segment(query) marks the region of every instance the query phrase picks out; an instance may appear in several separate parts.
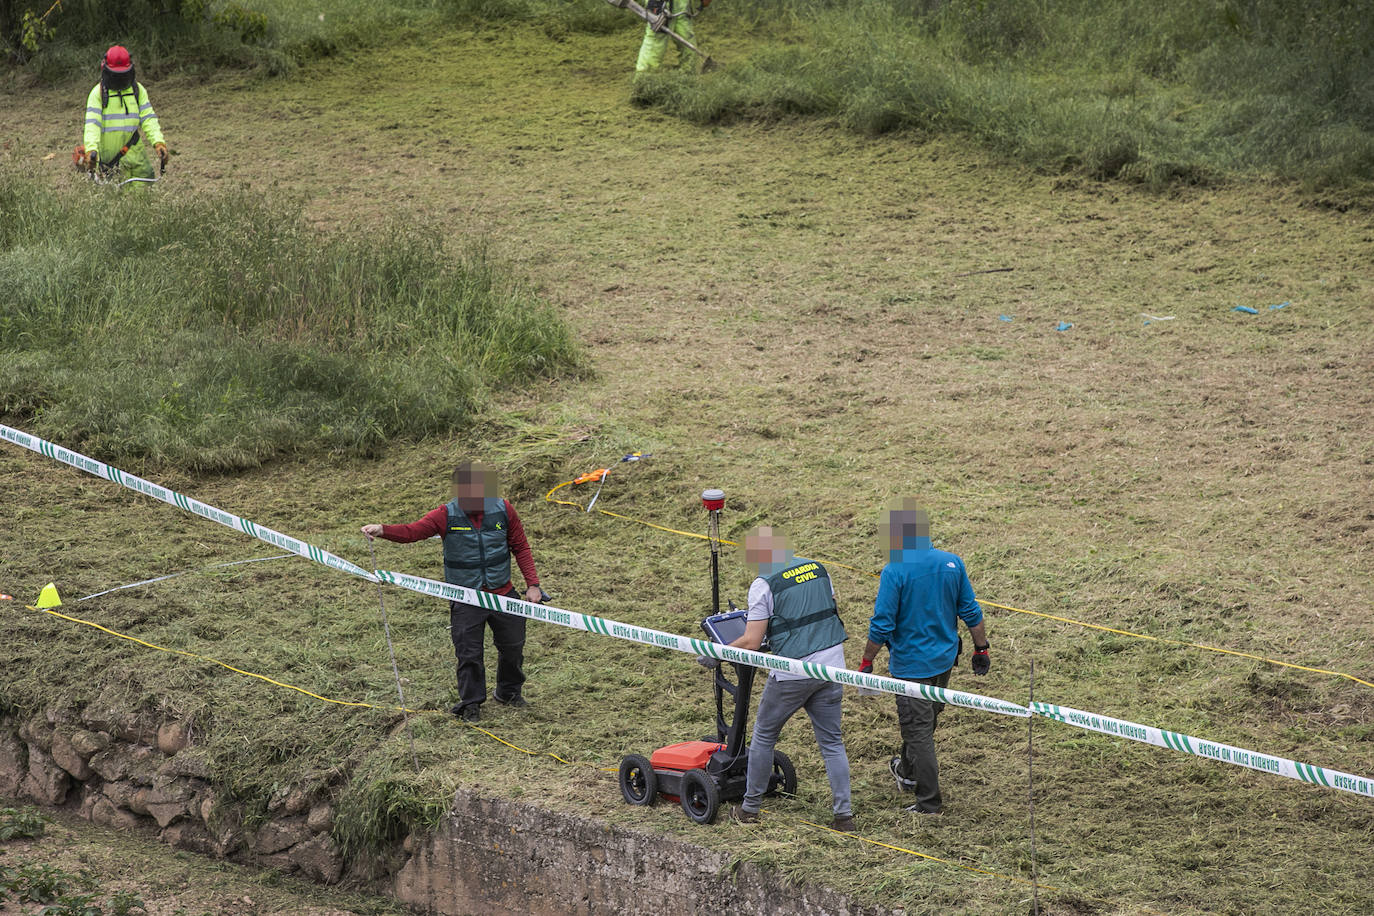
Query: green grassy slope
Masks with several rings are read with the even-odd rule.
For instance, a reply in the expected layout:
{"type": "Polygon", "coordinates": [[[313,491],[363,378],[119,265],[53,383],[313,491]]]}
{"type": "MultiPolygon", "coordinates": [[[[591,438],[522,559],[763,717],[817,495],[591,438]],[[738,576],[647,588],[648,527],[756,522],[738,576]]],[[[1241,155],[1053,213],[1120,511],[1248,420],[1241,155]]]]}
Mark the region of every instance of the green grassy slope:
{"type": "MultiPolygon", "coordinates": [[[[703,78],[669,76],[644,80],[635,98],[700,124],[820,116],[867,135],[903,130],[969,136],[999,155],[1043,170],[1162,184],[1216,183],[1234,178],[1275,177],[1302,183],[1311,193],[1368,204],[1374,173],[1374,24],[1361,0],[1216,0],[1202,4],[1188,0],[841,0],[821,3],[766,0],[716,5],[699,19],[701,41],[720,67],[703,78]]],[[[366,4],[321,0],[307,5],[279,0],[86,1],[80,9],[48,9],[53,32],[28,51],[16,38],[21,8],[40,13],[48,3],[26,0],[0,16],[0,53],[23,64],[9,74],[17,85],[94,73],[89,64],[114,36],[133,48],[146,76],[238,66],[276,75],[293,73],[302,63],[421,36],[457,24],[481,30],[517,25],[547,54],[570,36],[617,34],[630,41],[640,22],[598,0],[388,0],[366,4]]]]}
{"type": "Polygon", "coordinates": [[[1366,195],[1374,171],[1374,26],[1363,5],[1350,0],[1297,4],[1276,0],[1227,0],[1220,2],[1109,0],[950,0],[917,3],[865,0],[821,4],[770,0],[746,5],[722,4],[722,18],[702,27],[707,37],[747,27],[751,40],[747,56],[725,56],[726,67],[702,80],[665,79],[644,84],[637,95],[700,123],[740,117],[784,118],[801,114],[829,116],[867,135],[902,129],[968,135],[997,153],[1054,173],[1079,172],[1159,184],[1211,182],[1234,176],[1282,176],[1315,187],[1361,188],[1366,195]]]}
{"type": "MultiPolygon", "coordinates": [[[[789,529],[804,552],[861,566],[876,564],[877,509],[893,495],[919,495],[934,511],[937,540],[966,557],[980,594],[992,601],[1353,671],[1369,679],[1370,533],[1370,218],[1312,208],[1282,189],[1247,187],[1153,195],[1010,170],[953,141],[865,140],[813,126],[697,128],[624,105],[633,38],[570,39],[553,54],[533,35],[459,35],[310,70],[303,81],[264,85],[166,83],[155,90],[184,186],[303,190],[316,223],[414,216],[485,234],[561,308],[591,355],[596,377],[508,393],[470,429],[448,439],[393,443],[382,460],[284,461],[231,478],[158,472],[167,484],[366,563],[359,523],[413,518],[438,502],[454,458],[476,454],[504,467],[561,606],[687,633],[707,606],[706,555],[699,543],[540,503],[548,487],[637,447],[656,456],[609,482],[601,504],[692,531],[702,525],[695,494],[712,484],[729,492],[728,535],[765,520],[789,529]],[[342,164],[332,112],[346,102],[357,118],[342,164]],[[1007,266],[1011,273],[955,277],[969,270],[1007,266]]],[[[793,819],[824,813],[822,771],[803,722],[788,726],[783,746],[800,760],[804,788],[765,831],[692,828],[672,809],[628,810],[605,774],[522,755],[436,715],[415,723],[424,773],[412,778],[396,716],[337,709],[26,614],[7,612],[4,702],[15,709],[107,696],[201,718],[216,764],[249,804],[263,803],[276,784],[353,775],[359,802],[339,829],[360,843],[424,818],[457,782],[731,849],[745,859],[919,912],[1024,912],[1027,894],[1019,886],[814,832],[793,819]]],[[[1053,912],[1363,912],[1368,901],[1364,855],[1374,823],[1367,801],[1042,723],[1037,729],[1039,851],[1053,912]]],[[[1033,656],[1037,697],[1371,774],[1371,691],[1350,683],[994,612],[995,670],[984,682],[960,671],[954,686],[1024,700],[1033,656]]],[[[281,561],[86,602],[78,612],[154,641],[200,651],[334,695],[386,704],[393,691],[372,590],[298,561],[281,561]]],[[[27,598],[53,577],[70,597],[166,571],[266,552],[220,529],[28,455],[0,451],[9,536],[0,545],[5,591],[27,598]]],[[[531,711],[491,716],[491,730],[514,743],[598,765],[702,732],[709,719],[706,675],[688,659],[555,629],[535,629],[530,645],[531,711]]],[[[1027,873],[1024,723],[950,711],[939,732],[951,813],[935,826],[903,817],[884,771],[897,728],[887,702],[852,701],[845,716],[866,836],[1007,874],[1027,873]]],[[[451,677],[442,609],[419,597],[387,597],[403,673],[426,706],[448,700],[451,677]]],[[[40,92],[21,101],[38,153],[70,146],[72,99],[40,92]]],[[[433,548],[380,546],[379,564],[434,575],[433,548]]],[[[842,609],[860,630],[872,583],[837,573],[842,609]]],[[[742,596],[748,577],[729,559],[726,594],[742,596]]]]}

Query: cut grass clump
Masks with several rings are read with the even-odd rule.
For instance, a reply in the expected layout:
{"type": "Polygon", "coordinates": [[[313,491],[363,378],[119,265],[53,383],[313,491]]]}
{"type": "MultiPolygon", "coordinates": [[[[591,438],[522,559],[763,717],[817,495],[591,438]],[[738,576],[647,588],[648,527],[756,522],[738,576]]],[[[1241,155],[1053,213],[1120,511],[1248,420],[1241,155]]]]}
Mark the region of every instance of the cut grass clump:
{"type": "Polygon", "coordinates": [[[447,432],[467,423],[490,389],[569,371],[578,364],[572,337],[556,311],[502,271],[479,244],[451,256],[438,232],[406,226],[328,234],[306,227],[297,206],[234,194],[173,198],[153,193],[102,193],[86,187],[54,192],[11,170],[0,174],[0,354],[0,416],[114,462],[138,460],[196,470],[241,470],[278,456],[319,452],[372,456],[389,439],[447,432]]]}
{"type": "Polygon", "coordinates": [[[350,781],[337,806],[332,834],[346,855],[383,850],[402,840],[413,831],[427,831],[437,826],[452,804],[451,794],[435,792],[433,785],[411,768],[410,760],[401,747],[393,746],[396,755],[374,754],[363,769],[350,781]]]}

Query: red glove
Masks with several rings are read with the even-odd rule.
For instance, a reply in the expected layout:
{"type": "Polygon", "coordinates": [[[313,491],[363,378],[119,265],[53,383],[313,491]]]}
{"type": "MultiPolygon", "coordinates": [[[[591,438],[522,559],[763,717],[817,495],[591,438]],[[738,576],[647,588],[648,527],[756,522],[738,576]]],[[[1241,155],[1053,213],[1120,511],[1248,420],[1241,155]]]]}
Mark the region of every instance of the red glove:
{"type": "Polygon", "coordinates": [[[858,670],[860,673],[869,674],[873,672],[873,659],[863,659],[858,670]]]}

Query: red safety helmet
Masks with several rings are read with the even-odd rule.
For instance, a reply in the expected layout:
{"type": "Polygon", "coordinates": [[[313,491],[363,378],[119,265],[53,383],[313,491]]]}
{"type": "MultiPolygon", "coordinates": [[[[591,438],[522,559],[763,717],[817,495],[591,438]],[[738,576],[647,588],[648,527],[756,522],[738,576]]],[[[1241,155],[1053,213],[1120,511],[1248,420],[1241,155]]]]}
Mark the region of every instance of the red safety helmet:
{"type": "Polygon", "coordinates": [[[125,47],[117,45],[109,48],[104,58],[104,69],[114,73],[125,73],[132,69],[133,64],[129,52],[125,47]]]}

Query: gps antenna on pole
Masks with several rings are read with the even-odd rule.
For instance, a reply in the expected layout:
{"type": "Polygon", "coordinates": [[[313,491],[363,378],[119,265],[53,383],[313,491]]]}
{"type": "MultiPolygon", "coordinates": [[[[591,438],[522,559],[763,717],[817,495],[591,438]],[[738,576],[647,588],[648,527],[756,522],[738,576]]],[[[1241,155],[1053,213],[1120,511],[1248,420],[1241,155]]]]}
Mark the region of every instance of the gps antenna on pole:
{"type": "Polygon", "coordinates": [[[708,512],[708,536],[711,552],[712,606],[713,615],[720,613],[719,587],[719,547],[720,543],[719,524],[719,516],[725,502],[725,495],[721,489],[705,489],[701,494],[702,503],[708,512]]]}

